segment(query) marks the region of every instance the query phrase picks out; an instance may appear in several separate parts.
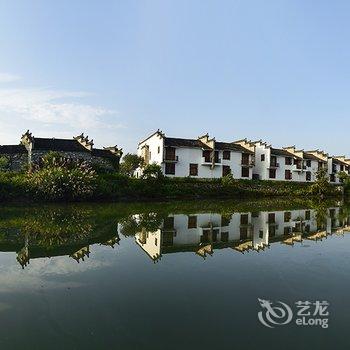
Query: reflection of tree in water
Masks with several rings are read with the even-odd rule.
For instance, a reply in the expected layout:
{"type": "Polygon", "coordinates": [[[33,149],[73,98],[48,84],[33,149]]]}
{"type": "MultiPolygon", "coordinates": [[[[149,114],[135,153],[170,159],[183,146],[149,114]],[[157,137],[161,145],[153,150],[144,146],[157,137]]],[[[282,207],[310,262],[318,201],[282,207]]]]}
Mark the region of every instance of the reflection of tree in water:
{"type": "Polygon", "coordinates": [[[121,233],[125,236],[135,236],[135,234],[143,230],[150,232],[154,232],[161,228],[163,222],[165,217],[156,213],[150,212],[152,213],[143,213],[136,215],[130,215],[125,218],[120,220],[121,226],[121,233]]]}
{"type": "Polygon", "coordinates": [[[61,209],[53,209],[55,210],[43,211],[44,210],[37,211],[32,219],[27,221],[21,230],[22,234],[29,236],[29,244],[34,243],[44,247],[49,248],[59,245],[67,244],[71,242],[84,241],[92,234],[93,227],[89,219],[92,211],[84,210],[75,210],[65,211],[61,209]]]}
{"type": "Polygon", "coordinates": [[[64,208],[49,208],[41,209],[36,208],[30,211],[21,212],[21,215],[0,219],[0,229],[1,233],[0,240],[1,250],[6,251],[18,251],[17,261],[24,267],[28,264],[30,258],[58,256],[59,255],[68,255],[77,261],[84,260],[84,257],[88,257],[90,252],[89,244],[100,243],[114,247],[115,244],[119,242],[119,237],[116,230],[117,224],[109,221],[105,224],[99,221],[95,214],[92,210],[88,209],[74,207],[64,208]]]}
{"type": "Polygon", "coordinates": [[[322,230],[326,228],[327,225],[328,209],[326,205],[320,202],[314,207],[315,213],[315,217],[317,225],[318,230],[322,230]]]}

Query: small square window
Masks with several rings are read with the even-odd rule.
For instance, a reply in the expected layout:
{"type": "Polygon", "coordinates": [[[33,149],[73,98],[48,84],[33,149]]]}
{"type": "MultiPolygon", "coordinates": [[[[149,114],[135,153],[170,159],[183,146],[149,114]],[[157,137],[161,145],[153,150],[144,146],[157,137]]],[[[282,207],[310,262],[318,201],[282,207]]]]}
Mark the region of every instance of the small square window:
{"type": "Polygon", "coordinates": [[[165,163],[165,174],[168,175],[175,175],[175,163],[165,163]]]}
{"type": "Polygon", "coordinates": [[[241,177],[244,178],[249,178],[250,170],[249,172],[249,167],[242,167],[241,177]]]}
{"type": "Polygon", "coordinates": [[[311,218],[311,214],[310,210],[306,210],[308,211],[305,211],[305,220],[310,220],[311,218]]]}
{"type": "Polygon", "coordinates": [[[290,222],[291,218],[291,212],[285,212],[284,215],[284,222],[290,222]]]}
{"type": "Polygon", "coordinates": [[[274,179],[276,178],[276,169],[269,169],[269,178],[274,179]]]}
{"type": "Polygon", "coordinates": [[[226,160],[230,160],[230,158],[231,152],[229,151],[223,151],[223,159],[226,160]]]}
{"type": "Polygon", "coordinates": [[[192,176],[198,176],[198,164],[192,164],[192,162],[189,166],[189,175],[192,176]]]}
{"type": "Polygon", "coordinates": [[[224,242],[228,242],[229,233],[227,232],[221,232],[221,241],[224,242]]]}
{"type": "Polygon", "coordinates": [[[265,161],[265,155],[263,153],[261,156],[261,161],[265,161]]]}
{"type": "Polygon", "coordinates": [[[197,216],[189,216],[188,219],[188,227],[189,229],[193,228],[197,228],[197,216]]]}

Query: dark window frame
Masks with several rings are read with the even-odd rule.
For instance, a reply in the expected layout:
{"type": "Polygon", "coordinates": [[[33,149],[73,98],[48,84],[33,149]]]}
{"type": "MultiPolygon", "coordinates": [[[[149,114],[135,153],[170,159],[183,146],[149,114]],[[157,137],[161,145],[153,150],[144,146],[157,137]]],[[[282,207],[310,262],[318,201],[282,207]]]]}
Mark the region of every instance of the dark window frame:
{"type": "Polygon", "coordinates": [[[230,160],[231,158],[231,151],[227,150],[224,150],[223,153],[223,160],[230,160]]]}
{"type": "Polygon", "coordinates": [[[175,163],[165,163],[165,175],[175,175],[175,163]]]}
{"type": "Polygon", "coordinates": [[[250,176],[250,172],[249,167],[244,167],[244,165],[241,169],[241,177],[244,178],[249,178],[250,176]]]}
{"type": "Polygon", "coordinates": [[[190,215],[192,216],[188,216],[188,229],[197,228],[197,216],[195,215],[190,215]]]}
{"type": "Polygon", "coordinates": [[[190,163],[189,166],[189,176],[198,176],[198,164],[196,163],[190,163]]]}

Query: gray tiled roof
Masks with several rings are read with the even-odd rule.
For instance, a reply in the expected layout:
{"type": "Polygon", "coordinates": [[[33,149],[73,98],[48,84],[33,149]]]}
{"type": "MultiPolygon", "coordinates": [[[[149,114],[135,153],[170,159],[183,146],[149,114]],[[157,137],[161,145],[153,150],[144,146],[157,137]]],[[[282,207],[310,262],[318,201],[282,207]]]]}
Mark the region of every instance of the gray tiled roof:
{"type": "MultiPolygon", "coordinates": [[[[165,146],[174,147],[188,147],[195,148],[210,149],[210,147],[209,147],[199,140],[197,139],[171,138],[167,137],[165,138],[164,139],[164,144],[165,146]]],[[[215,142],[215,150],[231,150],[239,152],[251,153],[255,153],[249,150],[248,150],[242,146],[234,143],[219,142],[215,142]]]]}
{"type": "Polygon", "coordinates": [[[118,155],[113,154],[111,151],[103,149],[92,149],[91,153],[92,155],[93,156],[105,158],[113,158],[117,156],[118,155]]]}
{"type": "Polygon", "coordinates": [[[71,139],[66,139],[46,138],[34,138],[33,149],[36,150],[48,150],[52,151],[75,152],[90,152],[90,151],[80,144],[77,140],[71,139]]]}
{"type": "Polygon", "coordinates": [[[0,147],[0,154],[23,154],[27,153],[25,146],[21,145],[3,145],[1,146],[0,147]]]}

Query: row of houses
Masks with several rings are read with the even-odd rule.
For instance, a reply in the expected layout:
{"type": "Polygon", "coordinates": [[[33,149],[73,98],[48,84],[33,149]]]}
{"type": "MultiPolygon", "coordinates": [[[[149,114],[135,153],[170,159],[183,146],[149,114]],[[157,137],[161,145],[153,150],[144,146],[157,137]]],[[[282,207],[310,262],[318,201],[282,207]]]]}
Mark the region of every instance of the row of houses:
{"type": "Polygon", "coordinates": [[[94,147],[94,142],[82,133],[81,135],[69,139],[55,138],[44,138],[34,137],[29,130],[21,136],[19,144],[15,145],[0,145],[0,157],[5,157],[8,161],[8,170],[15,171],[19,171],[25,167],[39,162],[48,152],[59,152],[63,157],[89,163],[100,167],[110,171],[118,171],[120,159],[123,153],[117,146],[107,147],[100,149],[94,147]]]}
{"type": "MultiPolygon", "coordinates": [[[[329,235],[336,234],[342,235],[346,232],[350,232],[350,217],[342,214],[342,208],[336,207],[327,208],[327,216],[321,221],[314,209],[308,209],[281,211],[243,212],[223,215],[218,213],[202,213],[186,215],[182,214],[173,214],[163,219],[158,228],[152,231],[142,228],[135,235],[135,241],[154,262],[158,262],[165,254],[181,252],[193,252],[204,258],[213,254],[214,250],[228,248],[242,253],[252,251],[262,251],[273,243],[278,242],[290,245],[307,240],[321,240],[329,235]]],[[[138,215],[134,215],[134,221],[138,221],[138,215]]],[[[123,226],[120,224],[120,232],[123,233],[123,226]]]]}
{"type": "MultiPolygon", "coordinates": [[[[299,150],[294,146],[279,148],[275,148],[263,141],[250,141],[246,139],[230,142],[220,142],[206,134],[195,139],[188,139],[167,137],[162,131],[158,130],[138,144],[137,154],[144,159],[144,165],[155,163],[160,165],[165,176],[178,177],[219,178],[231,173],[235,179],[249,179],[272,180],[304,182],[315,182],[317,171],[322,168],[326,169],[331,183],[337,184],[343,181],[338,176],[342,171],[350,175],[350,160],[343,156],[331,156],[326,152],[318,150],[305,151],[299,150]]],[[[138,177],[142,175],[143,168],[138,168],[134,174],[138,177]]]]}

